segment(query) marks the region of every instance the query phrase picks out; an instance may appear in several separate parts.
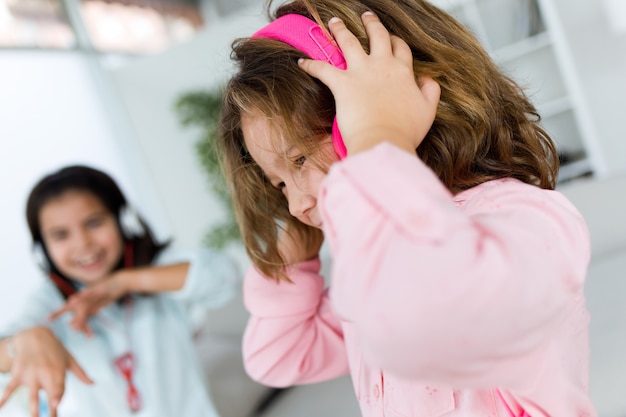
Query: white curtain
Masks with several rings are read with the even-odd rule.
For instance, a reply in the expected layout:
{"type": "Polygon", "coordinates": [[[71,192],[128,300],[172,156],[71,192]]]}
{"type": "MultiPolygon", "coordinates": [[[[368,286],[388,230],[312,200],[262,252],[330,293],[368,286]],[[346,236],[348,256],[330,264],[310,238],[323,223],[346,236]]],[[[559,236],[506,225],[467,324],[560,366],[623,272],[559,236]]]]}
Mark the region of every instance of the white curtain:
{"type": "Polygon", "coordinates": [[[604,7],[612,31],[616,33],[626,33],[626,0],[603,0],[604,7]]]}

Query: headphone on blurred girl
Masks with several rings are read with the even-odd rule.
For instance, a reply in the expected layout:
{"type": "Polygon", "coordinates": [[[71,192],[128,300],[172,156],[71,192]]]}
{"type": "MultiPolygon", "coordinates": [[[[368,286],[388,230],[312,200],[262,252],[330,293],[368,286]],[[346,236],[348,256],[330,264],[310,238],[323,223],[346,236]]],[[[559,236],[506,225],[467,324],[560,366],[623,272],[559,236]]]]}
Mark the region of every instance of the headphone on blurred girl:
{"type": "Polygon", "coordinates": [[[146,236],[146,230],[137,212],[130,205],[126,204],[120,208],[119,218],[119,222],[122,233],[125,238],[130,240],[134,238],[146,236]]]}
{"type": "MultiPolygon", "coordinates": [[[[328,38],[324,30],[314,21],[304,16],[296,14],[288,14],[280,17],[267,25],[253,34],[251,38],[266,38],[281,41],[305,53],[315,60],[325,61],[340,69],[346,69],[346,62],[342,52],[336,45],[334,41],[328,38]]],[[[335,151],[342,160],[347,156],[347,151],[338,127],[337,121],[335,116],[332,128],[332,139],[335,151]]]]}
{"type": "Polygon", "coordinates": [[[47,257],[46,256],[42,244],[39,242],[34,242],[32,249],[32,254],[34,261],[38,267],[44,271],[50,271],[51,267],[47,257]]]}

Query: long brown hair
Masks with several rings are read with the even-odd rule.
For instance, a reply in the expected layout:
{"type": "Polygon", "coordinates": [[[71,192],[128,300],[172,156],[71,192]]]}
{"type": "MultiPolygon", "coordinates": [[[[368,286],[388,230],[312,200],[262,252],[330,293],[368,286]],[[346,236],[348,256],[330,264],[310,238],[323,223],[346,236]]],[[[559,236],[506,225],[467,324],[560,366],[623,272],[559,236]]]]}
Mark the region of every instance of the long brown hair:
{"type": "MultiPolygon", "coordinates": [[[[554,188],[558,170],[558,158],[554,144],[540,124],[540,116],[522,89],[498,68],[476,38],[450,15],[424,0],[294,0],[275,8],[272,19],[291,13],[300,14],[315,20],[322,26],[333,16],[339,17],[360,40],[363,47],[368,50],[368,39],[359,17],[367,10],[374,12],[388,30],[408,43],[413,53],[415,75],[433,77],[441,85],[441,98],[434,123],[416,153],[436,174],[447,188],[455,194],[484,182],[500,178],[512,178],[547,189],[554,188]]],[[[270,185],[246,149],[241,127],[241,116],[256,110],[268,117],[278,136],[290,138],[303,153],[313,153],[321,136],[330,134],[335,111],[333,98],[328,88],[298,68],[297,59],[306,55],[286,44],[273,40],[242,38],[233,43],[232,57],[238,66],[238,71],[227,84],[221,117],[219,141],[224,171],[232,192],[234,206],[247,252],[258,269],[270,277],[284,277],[282,270],[285,263],[278,252],[277,241],[281,227],[312,242],[321,240],[320,232],[301,223],[289,214],[287,202],[281,192],[270,185]]]]}

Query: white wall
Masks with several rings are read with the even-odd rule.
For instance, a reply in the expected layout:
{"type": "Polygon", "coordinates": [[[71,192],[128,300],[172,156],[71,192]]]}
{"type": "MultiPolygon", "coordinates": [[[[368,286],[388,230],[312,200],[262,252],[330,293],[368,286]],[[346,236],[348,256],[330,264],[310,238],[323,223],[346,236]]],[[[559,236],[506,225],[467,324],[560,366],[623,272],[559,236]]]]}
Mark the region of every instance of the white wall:
{"type": "Polygon", "coordinates": [[[232,69],[229,61],[230,45],[235,37],[248,36],[266,22],[260,6],[247,12],[219,21],[209,22],[208,27],[188,43],[176,46],[162,54],[143,58],[132,62],[120,69],[112,70],[110,75],[125,109],[130,119],[133,132],[154,183],[158,186],[159,199],[176,235],[176,246],[195,247],[201,243],[212,222],[219,220],[223,212],[219,203],[210,195],[207,181],[200,166],[194,147],[199,137],[199,131],[183,129],[174,110],[174,104],[179,96],[185,92],[216,88],[226,81],[232,69]]]}
{"type": "Polygon", "coordinates": [[[236,36],[246,36],[265,22],[260,9],[213,26],[192,42],[175,48],[162,55],[137,60],[121,70],[104,74],[94,58],[75,52],[25,51],[0,50],[0,201],[0,229],[4,238],[0,243],[0,324],[9,320],[30,289],[43,278],[30,256],[30,242],[24,212],[27,195],[34,184],[44,175],[66,164],[83,163],[105,170],[117,180],[129,199],[153,227],[159,238],[173,237],[176,247],[197,247],[221,208],[211,197],[193,147],[197,137],[196,132],[182,130],[173,109],[174,102],[181,93],[220,84],[229,76],[229,44],[236,36]]]}
{"type": "Polygon", "coordinates": [[[120,151],[116,132],[101,99],[89,59],[74,52],[11,51],[0,49],[0,188],[2,195],[0,202],[0,228],[3,237],[0,241],[0,322],[9,318],[28,291],[42,276],[36,268],[30,255],[30,240],[24,215],[26,199],[31,188],[42,176],[66,164],[80,163],[92,165],[114,175],[132,202],[137,188],[120,151]]]}
{"type": "Polygon", "coordinates": [[[612,33],[609,18],[603,7],[603,2],[596,0],[552,0],[562,21],[563,27],[581,83],[581,87],[589,108],[599,140],[602,154],[608,173],[626,172],[626,123],[624,123],[624,112],[626,108],[626,33],[612,33]]]}

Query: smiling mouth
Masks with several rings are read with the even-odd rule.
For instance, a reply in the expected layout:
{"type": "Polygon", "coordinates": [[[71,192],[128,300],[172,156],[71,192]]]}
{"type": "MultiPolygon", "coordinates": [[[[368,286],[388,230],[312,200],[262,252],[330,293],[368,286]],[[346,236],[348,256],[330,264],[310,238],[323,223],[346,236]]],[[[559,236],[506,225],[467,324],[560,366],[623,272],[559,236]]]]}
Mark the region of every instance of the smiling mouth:
{"type": "Polygon", "coordinates": [[[81,267],[90,267],[98,264],[104,257],[105,256],[101,253],[97,253],[92,255],[84,257],[81,258],[76,260],[76,264],[81,267]]]}

